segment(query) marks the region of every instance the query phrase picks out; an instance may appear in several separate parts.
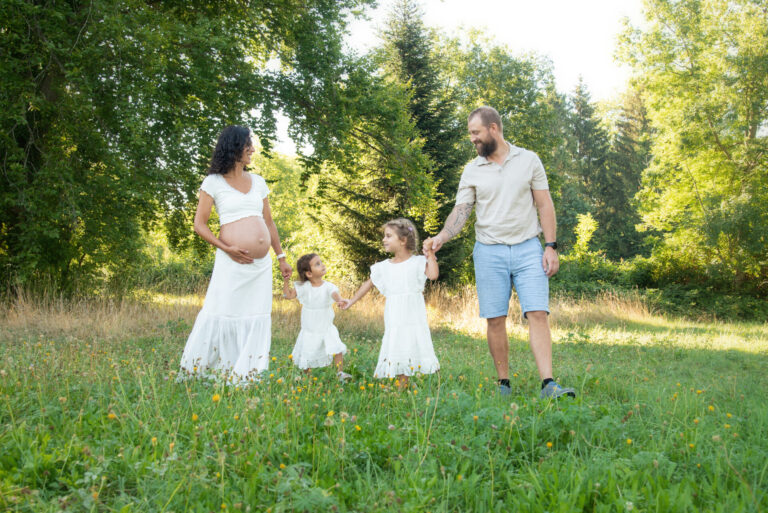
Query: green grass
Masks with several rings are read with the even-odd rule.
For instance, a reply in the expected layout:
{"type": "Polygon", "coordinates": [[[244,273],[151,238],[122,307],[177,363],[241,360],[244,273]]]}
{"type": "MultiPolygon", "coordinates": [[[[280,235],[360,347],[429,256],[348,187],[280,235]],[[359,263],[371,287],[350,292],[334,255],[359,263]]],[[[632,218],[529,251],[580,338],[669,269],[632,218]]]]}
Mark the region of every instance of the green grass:
{"type": "Polygon", "coordinates": [[[768,327],[758,324],[697,322],[659,317],[608,316],[604,320],[554,321],[556,374],[562,383],[578,388],[578,400],[538,401],[538,379],[522,325],[511,330],[512,397],[498,397],[484,337],[440,327],[432,332],[442,369],[439,375],[415,378],[416,391],[398,392],[389,381],[372,380],[378,350],[379,324],[341,331],[351,350],[346,364],[356,381],[342,388],[328,369],[306,376],[296,371],[288,357],[296,331],[277,322],[273,343],[274,362],[262,382],[245,390],[197,381],[176,382],[176,370],[191,321],[189,316],[161,321],[151,328],[113,337],[36,333],[34,327],[0,330],[0,507],[8,511],[526,511],[548,512],[699,511],[763,511],[768,505],[768,416],[765,397],[768,384],[768,327]]]}

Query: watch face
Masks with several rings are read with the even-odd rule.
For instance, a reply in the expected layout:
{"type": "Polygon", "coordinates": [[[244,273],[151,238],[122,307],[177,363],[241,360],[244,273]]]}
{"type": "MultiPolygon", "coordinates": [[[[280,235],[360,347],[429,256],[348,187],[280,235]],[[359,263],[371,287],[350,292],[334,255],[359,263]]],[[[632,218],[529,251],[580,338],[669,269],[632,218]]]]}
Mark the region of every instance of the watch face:
{"type": "Polygon", "coordinates": [[[545,246],[550,247],[556,250],[558,246],[557,243],[558,242],[549,242],[551,243],[546,243],[545,246]]]}

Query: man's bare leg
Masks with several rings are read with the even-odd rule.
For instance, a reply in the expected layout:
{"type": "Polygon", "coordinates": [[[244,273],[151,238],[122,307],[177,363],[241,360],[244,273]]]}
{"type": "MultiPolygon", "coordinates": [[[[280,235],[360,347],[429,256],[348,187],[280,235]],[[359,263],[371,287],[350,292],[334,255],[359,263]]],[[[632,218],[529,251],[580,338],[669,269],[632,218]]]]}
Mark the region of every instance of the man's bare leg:
{"type": "Polygon", "coordinates": [[[552,344],[547,312],[543,311],[529,311],[526,316],[529,324],[529,336],[530,346],[534,356],[537,365],[541,380],[553,377],[552,370],[552,344]]]}
{"type": "Polygon", "coordinates": [[[506,330],[506,316],[487,318],[487,338],[489,348],[497,373],[499,379],[509,379],[509,345],[506,330]]]}

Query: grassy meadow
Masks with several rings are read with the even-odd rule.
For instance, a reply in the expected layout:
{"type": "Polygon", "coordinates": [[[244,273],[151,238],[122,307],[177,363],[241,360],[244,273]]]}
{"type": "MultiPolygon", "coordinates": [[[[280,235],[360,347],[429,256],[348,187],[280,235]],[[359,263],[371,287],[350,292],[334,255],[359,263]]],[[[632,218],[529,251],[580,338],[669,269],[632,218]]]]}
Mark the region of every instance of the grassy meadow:
{"type": "Polygon", "coordinates": [[[371,294],[350,311],[337,313],[337,326],[350,349],[345,366],[355,379],[342,387],[328,368],[305,376],[293,367],[289,355],[300,325],[298,304],[275,299],[271,367],[260,382],[244,389],[203,381],[176,381],[180,354],[202,300],[200,296],[147,295],[126,301],[89,300],[77,301],[19,299],[2,307],[0,321],[0,509],[7,511],[114,511],[118,512],[247,511],[459,511],[608,512],[765,511],[768,507],[768,329],[767,325],[664,317],[647,309],[641,301],[607,295],[579,300],[554,299],[552,315],[556,378],[579,392],[577,400],[539,401],[539,381],[527,342],[527,328],[516,313],[509,318],[513,396],[498,396],[483,329],[471,291],[455,294],[435,290],[428,301],[435,346],[443,368],[437,375],[414,378],[415,389],[399,392],[392,382],[372,380],[383,323],[383,298],[371,294]]]}

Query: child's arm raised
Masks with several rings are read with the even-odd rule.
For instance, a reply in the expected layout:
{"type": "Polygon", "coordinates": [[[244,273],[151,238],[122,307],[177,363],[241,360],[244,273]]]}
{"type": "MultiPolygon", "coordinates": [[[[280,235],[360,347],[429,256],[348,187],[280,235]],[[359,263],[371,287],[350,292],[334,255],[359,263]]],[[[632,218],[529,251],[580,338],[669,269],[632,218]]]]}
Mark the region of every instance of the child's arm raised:
{"type": "Polygon", "coordinates": [[[433,281],[437,279],[439,275],[439,269],[436,257],[435,252],[430,250],[425,250],[426,262],[425,274],[429,279],[433,281]]]}
{"type": "Polygon", "coordinates": [[[295,299],[297,296],[296,290],[291,286],[290,278],[286,278],[288,279],[284,279],[283,286],[283,292],[284,298],[289,299],[295,299]]]}
{"type": "Polygon", "coordinates": [[[346,303],[341,307],[344,311],[349,308],[371,290],[373,286],[373,283],[371,279],[369,279],[363,283],[352,298],[347,300],[342,300],[346,303]]]}

